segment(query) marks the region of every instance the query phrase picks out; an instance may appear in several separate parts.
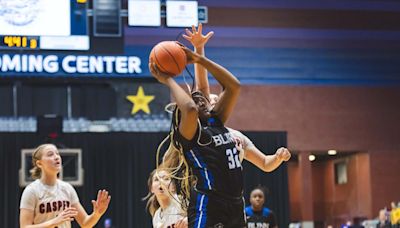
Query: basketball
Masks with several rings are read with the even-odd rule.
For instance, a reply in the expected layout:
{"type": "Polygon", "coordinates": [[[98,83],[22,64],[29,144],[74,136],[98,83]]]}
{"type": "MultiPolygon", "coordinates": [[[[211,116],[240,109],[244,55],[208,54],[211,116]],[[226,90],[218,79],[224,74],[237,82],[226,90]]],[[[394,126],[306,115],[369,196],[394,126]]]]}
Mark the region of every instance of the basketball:
{"type": "Polygon", "coordinates": [[[159,69],[161,71],[171,76],[176,76],[181,74],[187,63],[186,58],[186,54],[178,44],[174,41],[162,41],[153,47],[150,54],[150,61],[154,62],[159,69]]]}

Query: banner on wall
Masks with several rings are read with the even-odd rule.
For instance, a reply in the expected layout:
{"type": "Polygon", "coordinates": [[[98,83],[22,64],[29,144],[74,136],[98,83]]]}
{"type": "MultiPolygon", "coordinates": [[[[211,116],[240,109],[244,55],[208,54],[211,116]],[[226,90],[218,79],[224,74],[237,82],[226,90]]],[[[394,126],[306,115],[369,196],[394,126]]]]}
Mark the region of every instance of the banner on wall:
{"type": "Polygon", "coordinates": [[[116,92],[117,98],[116,105],[117,111],[116,115],[119,117],[130,117],[134,116],[138,114],[142,115],[153,114],[167,114],[164,109],[167,104],[171,102],[170,96],[170,92],[168,88],[160,83],[142,82],[138,83],[114,82],[113,87],[116,92]]]}
{"type": "Polygon", "coordinates": [[[143,57],[123,55],[116,56],[96,55],[57,55],[51,54],[47,55],[21,54],[0,54],[0,75],[5,76],[44,76],[48,77],[59,76],[68,76],[73,77],[77,76],[88,77],[94,77],[98,76],[107,77],[125,77],[150,76],[147,66],[147,58],[144,62],[143,57]]]}

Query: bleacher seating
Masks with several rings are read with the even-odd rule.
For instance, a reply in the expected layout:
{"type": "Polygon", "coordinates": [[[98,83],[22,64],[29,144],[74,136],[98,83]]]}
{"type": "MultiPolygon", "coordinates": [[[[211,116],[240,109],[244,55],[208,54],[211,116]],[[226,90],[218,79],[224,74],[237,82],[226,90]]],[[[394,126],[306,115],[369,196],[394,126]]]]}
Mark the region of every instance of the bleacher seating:
{"type": "MultiPolygon", "coordinates": [[[[90,120],[83,118],[68,118],[63,120],[63,132],[66,133],[91,132],[156,132],[169,131],[171,120],[169,116],[162,114],[155,114],[151,115],[138,115],[128,118],[118,118],[114,117],[107,120],[90,120]]],[[[37,132],[37,122],[36,117],[0,117],[0,132],[37,132]]]]}

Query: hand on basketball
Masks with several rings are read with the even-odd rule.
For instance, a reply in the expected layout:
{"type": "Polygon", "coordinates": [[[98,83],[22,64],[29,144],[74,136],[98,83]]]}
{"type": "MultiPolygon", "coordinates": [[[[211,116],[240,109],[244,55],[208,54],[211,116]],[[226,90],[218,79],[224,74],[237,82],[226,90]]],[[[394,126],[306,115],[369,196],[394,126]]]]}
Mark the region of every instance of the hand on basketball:
{"type": "Polygon", "coordinates": [[[149,69],[151,73],[160,83],[165,84],[166,84],[167,79],[171,77],[171,76],[167,74],[160,71],[157,67],[155,63],[151,62],[149,62],[149,69]]]}
{"type": "Polygon", "coordinates": [[[94,213],[99,215],[103,215],[107,209],[111,199],[111,197],[106,190],[99,190],[97,195],[97,199],[96,201],[94,200],[91,201],[93,206],[93,211],[94,213]]]}
{"type": "Polygon", "coordinates": [[[69,207],[64,210],[59,214],[52,220],[54,225],[58,225],[64,222],[69,221],[73,221],[75,216],[79,215],[78,214],[77,209],[73,207],[69,207]]]}
{"type": "Polygon", "coordinates": [[[181,35],[187,40],[196,48],[203,48],[210,38],[213,36],[214,32],[212,31],[208,33],[205,35],[202,34],[202,24],[200,23],[196,31],[196,28],[193,24],[192,27],[192,31],[191,31],[188,29],[184,30],[186,31],[186,36],[185,34],[181,35]]]}
{"type": "Polygon", "coordinates": [[[176,43],[181,46],[182,49],[185,53],[187,58],[187,62],[188,64],[193,63],[199,62],[198,61],[202,58],[200,57],[203,57],[198,54],[194,52],[182,44],[178,42],[176,43]]]}
{"type": "Polygon", "coordinates": [[[278,160],[279,159],[281,161],[288,161],[290,159],[291,155],[290,151],[286,148],[284,147],[282,147],[278,149],[275,154],[278,160]]]}

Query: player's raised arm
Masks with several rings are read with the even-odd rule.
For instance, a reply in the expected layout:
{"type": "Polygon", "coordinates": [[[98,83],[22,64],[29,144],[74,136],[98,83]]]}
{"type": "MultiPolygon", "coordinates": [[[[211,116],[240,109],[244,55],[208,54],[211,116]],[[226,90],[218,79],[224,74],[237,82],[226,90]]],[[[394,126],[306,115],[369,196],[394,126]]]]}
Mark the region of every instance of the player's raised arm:
{"type": "MultiPolygon", "coordinates": [[[[202,24],[200,23],[197,29],[193,24],[192,26],[192,30],[186,29],[186,34],[183,34],[183,37],[190,42],[193,46],[196,53],[202,56],[205,56],[205,50],[204,48],[209,39],[213,36],[214,32],[212,31],[208,33],[205,35],[202,34],[203,28],[202,24]]],[[[207,70],[201,65],[196,63],[194,64],[195,70],[195,74],[196,90],[197,90],[201,91],[204,95],[206,97],[210,100],[210,89],[208,79],[208,75],[207,70]]]]}
{"type": "Polygon", "coordinates": [[[179,130],[182,136],[187,139],[191,140],[195,134],[197,128],[197,124],[198,112],[196,105],[192,99],[175,81],[172,77],[160,71],[154,63],[150,61],[149,66],[150,71],[155,78],[161,83],[165,85],[169,88],[174,99],[178,107],[182,114],[179,126],[179,130]]]}
{"type": "Polygon", "coordinates": [[[213,109],[214,112],[224,124],[228,118],[233,110],[240,92],[240,83],[238,79],[230,72],[222,66],[216,63],[204,56],[201,56],[187,48],[188,47],[182,47],[185,52],[189,61],[188,62],[200,64],[210,72],[213,76],[219,83],[224,89],[220,96],[219,101],[215,105],[213,109]]]}

